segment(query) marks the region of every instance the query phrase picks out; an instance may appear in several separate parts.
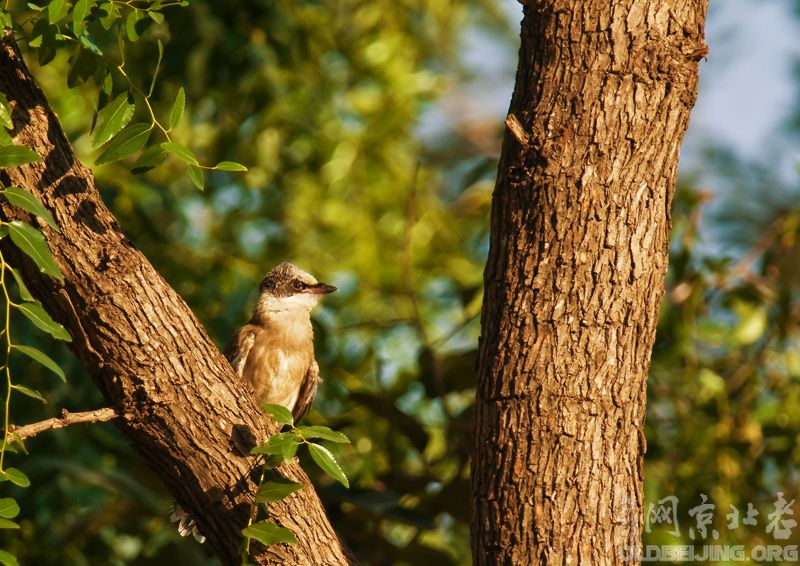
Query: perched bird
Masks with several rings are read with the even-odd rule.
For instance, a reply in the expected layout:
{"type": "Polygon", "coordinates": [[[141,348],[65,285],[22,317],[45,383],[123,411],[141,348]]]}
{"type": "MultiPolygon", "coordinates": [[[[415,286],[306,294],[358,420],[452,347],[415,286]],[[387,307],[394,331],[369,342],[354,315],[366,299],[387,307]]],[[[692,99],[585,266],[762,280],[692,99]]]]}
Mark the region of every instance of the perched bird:
{"type": "Polygon", "coordinates": [[[269,272],[260,285],[260,291],[251,320],[236,333],[225,349],[224,353],[237,375],[252,385],[258,402],[281,405],[292,411],[295,421],[299,421],[312,405],[316,392],[319,379],[319,369],[315,359],[310,313],[322,296],[337,291],[336,287],[318,281],[312,276],[289,263],[282,263],[269,272]]]}
{"type": "MultiPolygon", "coordinates": [[[[295,422],[299,421],[313,404],[319,381],[319,369],[315,358],[310,313],[322,296],[337,291],[336,287],[319,282],[311,275],[291,264],[284,262],[272,269],[261,282],[259,295],[254,307],[251,319],[233,337],[223,352],[238,377],[246,381],[252,386],[259,404],[274,404],[284,406],[292,412],[295,422]]],[[[205,541],[194,522],[179,504],[175,502],[171,520],[178,523],[179,532],[183,537],[192,533],[199,542],[205,541]]]]}

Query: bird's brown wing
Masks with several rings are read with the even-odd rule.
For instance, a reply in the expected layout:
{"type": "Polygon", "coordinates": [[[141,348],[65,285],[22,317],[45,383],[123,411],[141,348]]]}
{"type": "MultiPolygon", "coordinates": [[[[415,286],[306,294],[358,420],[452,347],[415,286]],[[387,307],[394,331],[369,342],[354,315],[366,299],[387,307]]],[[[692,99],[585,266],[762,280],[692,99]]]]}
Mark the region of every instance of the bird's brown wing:
{"type": "Polygon", "coordinates": [[[228,360],[237,376],[241,378],[249,354],[255,341],[256,330],[250,325],[245,325],[232,338],[224,350],[223,353],[228,360]]]}
{"type": "Polygon", "coordinates": [[[312,406],[316,395],[318,384],[320,380],[319,373],[319,368],[317,362],[313,361],[307,372],[305,377],[300,387],[298,397],[292,412],[294,418],[294,422],[298,423],[312,406]]]}

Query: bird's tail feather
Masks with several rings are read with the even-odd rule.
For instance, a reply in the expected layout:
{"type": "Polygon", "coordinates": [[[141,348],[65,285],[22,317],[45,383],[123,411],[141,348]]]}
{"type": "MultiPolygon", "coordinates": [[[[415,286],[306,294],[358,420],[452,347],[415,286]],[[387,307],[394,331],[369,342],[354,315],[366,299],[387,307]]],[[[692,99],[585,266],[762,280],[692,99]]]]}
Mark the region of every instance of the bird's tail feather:
{"type": "Polygon", "coordinates": [[[183,508],[179,503],[175,502],[171,510],[170,519],[171,522],[177,523],[177,526],[179,534],[184,537],[190,534],[201,544],[205,542],[205,538],[200,532],[195,522],[183,508]]]}

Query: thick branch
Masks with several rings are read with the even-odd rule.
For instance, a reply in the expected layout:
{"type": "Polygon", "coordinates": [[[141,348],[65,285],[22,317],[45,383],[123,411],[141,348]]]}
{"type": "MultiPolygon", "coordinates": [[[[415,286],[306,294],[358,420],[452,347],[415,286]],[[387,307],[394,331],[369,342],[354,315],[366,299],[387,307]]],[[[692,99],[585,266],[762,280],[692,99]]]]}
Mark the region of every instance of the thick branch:
{"type": "MultiPolygon", "coordinates": [[[[114,421],[185,509],[190,512],[224,564],[238,564],[237,548],[254,499],[253,459],[247,455],[250,447],[270,434],[267,421],[249,392],[237,381],[229,365],[182,299],[160,276],[123,233],[99,196],[92,174],[76,158],[56,118],[25,65],[10,34],[5,36],[0,49],[0,90],[11,102],[15,143],[32,148],[44,156],[43,162],[5,170],[0,177],[3,185],[18,184],[33,192],[55,216],[61,230],[58,234],[3,201],[0,211],[4,217],[33,221],[41,228],[65,277],[63,285],[41,273],[4,238],[3,252],[21,269],[27,285],[52,316],[70,331],[73,349],[112,408],[122,416],[114,421]]],[[[347,553],[329,524],[319,500],[298,464],[285,466],[284,475],[307,486],[272,508],[270,517],[296,534],[299,544],[262,547],[255,561],[264,564],[338,564],[350,562],[347,553]]]]}
{"type": "Polygon", "coordinates": [[[65,409],[63,409],[60,416],[42,421],[21,426],[9,425],[9,433],[12,433],[22,440],[32,437],[47,430],[62,428],[69,426],[73,424],[86,423],[103,422],[111,420],[118,416],[116,412],[110,408],[103,408],[98,410],[76,413],[70,413],[65,409]]]}

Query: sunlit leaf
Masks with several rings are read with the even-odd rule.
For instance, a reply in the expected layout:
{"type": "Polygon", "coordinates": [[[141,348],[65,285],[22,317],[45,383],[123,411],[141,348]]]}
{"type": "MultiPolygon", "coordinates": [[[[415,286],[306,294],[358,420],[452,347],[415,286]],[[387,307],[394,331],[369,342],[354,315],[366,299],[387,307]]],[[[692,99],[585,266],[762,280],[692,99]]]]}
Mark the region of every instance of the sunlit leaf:
{"type": "Polygon", "coordinates": [[[51,0],[48,6],[48,19],[51,24],[54,24],[58,22],[66,16],[69,10],[69,4],[64,0],[51,0]]]}
{"type": "Polygon", "coordinates": [[[332,453],[326,448],[320,445],[313,443],[309,443],[308,446],[311,457],[323,471],[331,477],[339,482],[346,487],[350,487],[348,479],[336,461],[332,453]]]}
{"type": "Polygon", "coordinates": [[[99,147],[107,142],[128,124],[133,116],[136,105],[129,102],[129,92],[124,92],[116,97],[115,99],[98,112],[98,124],[95,130],[93,140],[93,147],[99,147]]]}
{"type": "Polygon", "coordinates": [[[13,498],[0,498],[0,517],[7,519],[12,519],[18,515],[20,511],[19,505],[17,503],[13,498]]]}
{"type": "Polygon", "coordinates": [[[41,218],[52,228],[57,231],[59,230],[57,225],[52,215],[33,194],[26,190],[16,186],[12,186],[1,191],[10,203],[41,218]]]}
{"type": "Polygon", "coordinates": [[[139,20],[141,16],[138,11],[131,11],[126,18],[126,22],[125,26],[127,35],[129,40],[133,42],[138,41],[139,35],[136,29],[136,24],[139,20]]]}
{"type": "Polygon", "coordinates": [[[27,396],[40,401],[45,404],[47,404],[46,399],[37,391],[33,389],[23,385],[15,384],[11,387],[15,390],[27,396]]]}
{"type": "Polygon", "coordinates": [[[0,168],[19,166],[30,163],[40,161],[41,157],[38,153],[26,147],[17,145],[0,146],[0,168]]]}
{"type": "Polygon", "coordinates": [[[277,423],[289,425],[293,424],[293,417],[291,412],[285,407],[280,405],[264,403],[262,406],[263,410],[273,418],[277,423]]]}
{"type": "Polygon", "coordinates": [[[19,344],[14,344],[12,348],[39,363],[54,373],[64,382],[66,382],[66,376],[58,364],[44,353],[37,349],[32,347],[19,344]]]}
{"type": "Polygon", "coordinates": [[[285,459],[290,459],[295,453],[300,442],[300,438],[293,432],[277,433],[272,436],[263,444],[252,449],[251,454],[264,454],[279,455],[285,459]]]}
{"type": "Polygon", "coordinates": [[[14,484],[21,487],[30,487],[30,479],[20,470],[14,467],[10,467],[0,472],[0,481],[9,481],[14,484]]]}
{"type": "Polygon", "coordinates": [[[15,221],[8,223],[9,234],[12,240],[17,247],[34,261],[41,272],[50,275],[59,280],[63,280],[63,275],[54,260],[43,235],[35,228],[30,225],[20,221],[15,221]]]}
{"type": "MultiPolygon", "coordinates": [[[[0,529],[17,529],[21,527],[15,522],[4,518],[0,518],[0,529]]],[[[0,563],[3,563],[2,557],[0,557],[0,563]]]]}
{"type": "Polygon", "coordinates": [[[13,128],[13,122],[10,114],[9,107],[9,103],[6,96],[0,92],[0,125],[4,127],[9,129],[13,128]]]}
{"type": "MultiPolygon", "coordinates": [[[[0,564],[3,564],[3,566],[20,566],[15,556],[8,552],[4,550],[0,550],[0,564]]],[[[6,526],[5,528],[19,528],[16,526],[10,527],[6,526]]],[[[9,523],[15,524],[9,521],[9,523]]]]}
{"type": "Polygon", "coordinates": [[[50,334],[55,338],[68,342],[72,340],[66,329],[61,325],[52,320],[52,319],[42,306],[37,303],[21,303],[15,307],[34,323],[34,325],[50,334]]]}
{"type": "Polygon", "coordinates": [[[152,96],[155,86],[157,78],[161,68],[161,64],[163,59],[163,54],[164,52],[162,40],[158,38],[157,43],[158,51],[158,55],[155,67],[155,70],[152,77],[148,93],[148,97],[152,96]]]}
{"type": "Polygon", "coordinates": [[[19,289],[20,298],[24,301],[35,301],[34,297],[31,294],[24,282],[20,273],[15,268],[7,267],[11,272],[16,282],[19,289]]]}
{"type": "Polygon", "coordinates": [[[273,523],[263,522],[259,522],[245,528],[241,533],[245,536],[258,541],[267,546],[274,544],[284,543],[289,544],[296,544],[297,540],[290,530],[284,527],[279,526],[273,523]]]}
{"type": "Polygon", "coordinates": [[[302,489],[303,485],[302,483],[293,482],[289,480],[281,479],[283,480],[273,480],[265,482],[259,489],[256,495],[256,501],[260,503],[267,503],[281,500],[290,494],[302,489]]]}
{"type": "Polygon", "coordinates": [[[243,165],[235,162],[229,161],[223,161],[214,166],[214,170],[229,171],[233,171],[237,172],[242,171],[247,171],[248,169],[243,165]]]}
{"type": "Polygon", "coordinates": [[[120,16],[119,11],[116,6],[116,5],[111,2],[103,2],[100,6],[100,10],[105,12],[104,16],[100,17],[100,22],[104,29],[109,30],[120,16]]]}
{"type": "Polygon", "coordinates": [[[189,165],[198,165],[199,163],[193,152],[184,146],[173,142],[161,143],[161,147],[165,150],[174,155],[189,165]]]}
{"type": "Polygon", "coordinates": [[[180,87],[176,96],[170,115],[170,129],[175,128],[179,122],[183,114],[185,107],[185,92],[183,87],[180,87]]]}
{"type": "Polygon", "coordinates": [[[79,0],[74,4],[72,13],[73,27],[73,31],[76,36],[81,35],[85,30],[85,23],[84,19],[89,11],[89,0],[79,0]]]}
{"type": "Polygon", "coordinates": [[[310,426],[303,426],[299,427],[301,435],[306,439],[314,439],[316,438],[330,441],[338,443],[350,443],[350,440],[342,433],[323,426],[315,425],[310,426]]]}
{"type": "Polygon", "coordinates": [[[100,165],[114,162],[129,156],[143,148],[149,138],[152,128],[151,124],[137,123],[129,126],[117,135],[106,147],[103,153],[97,158],[96,163],[100,165]]]}
{"type": "Polygon", "coordinates": [[[192,182],[198,189],[203,190],[204,188],[204,174],[202,170],[198,167],[194,165],[188,165],[188,170],[189,176],[192,182]]]}

